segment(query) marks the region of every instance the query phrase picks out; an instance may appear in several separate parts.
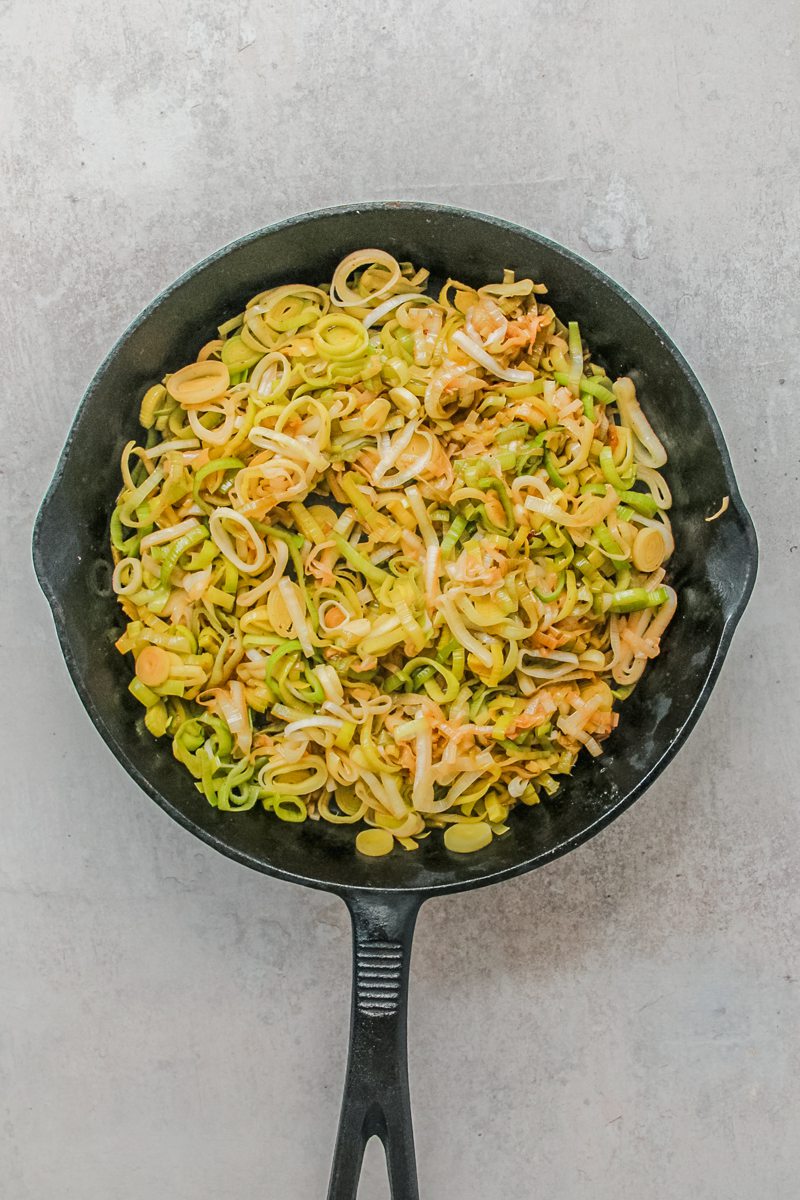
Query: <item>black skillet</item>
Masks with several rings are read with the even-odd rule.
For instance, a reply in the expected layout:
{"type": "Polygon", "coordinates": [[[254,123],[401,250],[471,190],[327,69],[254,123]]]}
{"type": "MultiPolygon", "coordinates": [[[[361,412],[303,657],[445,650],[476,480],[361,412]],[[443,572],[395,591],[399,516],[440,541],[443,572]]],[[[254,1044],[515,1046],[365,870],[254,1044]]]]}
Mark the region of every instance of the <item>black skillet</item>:
{"type": "Polygon", "coordinates": [[[428,897],[492,883],[545,864],[581,844],[628,808],[657,777],[687,737],[708,698],[756,578],[757,548],[753,526],[739,494],[726,447],[710,404],[686,361],[652,317],[598,269],[545,238],[496,218],[432,204],[396,203],[337,208],[294,218],[241,239],[194,267],[149,306],[118,342],[98,371],[81,404],[35,527],[34,561],[73,681],[98,731],[127,771],[168,814],[215,849],[257,870],[342,896],[351,913],[355,941],[350,1053],[328,1200],[355,1200],[365,1142],[375,1133],[385,1145],[393,1200],[418,1198],[406,1058],[407,983],[413,930],[419,906],[428,897]],[[124,442],[137,435],[137,404],[146,387],[196,354],[220,320],[241,310],[248,297],[278,282],[325,280],[347,251],[372,245],[431,268],[435,279],[451,275],[473,284],[499,278],[504,266],[547,283],[554,306],[562,318],[577,319],[596,357],[612,375],[632,374],[646,411],[668,450],[676,551],[669,570],[681,600],[660,655],[624,707],[623,718],[600,761],[583,757],[553,800],[512,813],[510,832],[476,855],[458,856],[446,852],[439,837],[427,838],[418,851],[375,861],[354,854],[352,829],[320,823],[286,824],[259,813],[229,814],[211,808],[165,745],[140,732],[139,707],[127,692],[130,667],[113,647],[120,620],[109,585],[108,523],[119,484],[118,458],[124,442]],[[705,521],[728,495],[729,508],[717,521],[705,521]]]}

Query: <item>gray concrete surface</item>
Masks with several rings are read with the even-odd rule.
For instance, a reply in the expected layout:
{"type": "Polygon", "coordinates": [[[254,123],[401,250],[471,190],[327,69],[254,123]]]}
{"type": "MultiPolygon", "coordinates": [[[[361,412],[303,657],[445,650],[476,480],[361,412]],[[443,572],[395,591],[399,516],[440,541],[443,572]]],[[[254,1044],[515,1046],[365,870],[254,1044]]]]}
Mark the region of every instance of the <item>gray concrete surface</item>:
{"type": "MultiPolygon", "coordinates": [[[[29,563],[30,525],[80,395],[106,349],[146,301],[196,259],[241,233],[300,210],[360,198],[417,197],[474,206],[533,226],[587,255],[634,292],[673,333],[711,393],[760,534],[763,561],[757,590],[706,714],[680,757],[636,808],[584,849],[529,878],[425,907],[417,930],[410,1029],[412,1078],[421,1181],[425,1200],[676,1200],[794,1200],[798,1193],[798,638],[798,305],[798,9],[793,0],[677,0],[670,4],[560,0],[241,3],[7,0],[0,5],[2,168],[2,655],[3,753],[0,954],[0,1196],[4,1200],[302,1200],[324,1194],[343,1078],[349,975],[348,927],[341,903],[251,874],[188,838],[130,783],[97,737],[70,686],[29,563]]],[[[361,1200],[388,1195],[379,1154],[370,1151],[361,1200]]]]}

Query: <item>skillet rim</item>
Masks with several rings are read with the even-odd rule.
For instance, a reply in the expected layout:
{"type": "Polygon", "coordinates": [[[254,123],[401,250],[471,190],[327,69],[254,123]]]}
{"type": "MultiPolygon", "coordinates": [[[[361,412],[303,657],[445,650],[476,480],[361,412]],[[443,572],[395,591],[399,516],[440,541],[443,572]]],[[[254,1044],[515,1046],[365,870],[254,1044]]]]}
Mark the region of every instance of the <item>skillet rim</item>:
{"type": "Polygon", "coordinates": [[[116,340],[96,370],[80,402],[34,524],[32,546],[34,571],[49,605],[68,673],[88,714],[112,754],[145,793],[177,823],[229,859],[270,876],[339,895],[386,896],[415,894],[423,898],[482,887],[531,871],[553,861],[588,841],[623,813],[654,783],[684,744],[706,706],[755,583],[758,563],[758,546],[753,522],[742,498],[725,441],[716,414],[697,377],[679,348],[647,309],[621,285],[582,256],[538,232],[496,216],[451,205],[398,200],[345,204],[297,214],[237,238],[193,264],[151,301],[116,340]],[[688,383],[709,424],[726,479],[731,508],[735,511],[746,548],[742,579],[735,600],[724,611],[724,623],[704,682],[676,736],[647,773],[616,803],[576,833],[545,851],[477,877],[421,886],[372,886],[334,883],[272,865],[232,846],[178,809],[139,771],[113,736],[82,677],[65,628],[66,623],[56,581],[52,581],[42,551],[44,532],[85,408],[115,358],[135,332],[170,295],[203,270],[232,253],[267,235],[326,218],[391,209],[472,219],[523,236],[576,264],[632,309],[669,352],[688,383]]]}

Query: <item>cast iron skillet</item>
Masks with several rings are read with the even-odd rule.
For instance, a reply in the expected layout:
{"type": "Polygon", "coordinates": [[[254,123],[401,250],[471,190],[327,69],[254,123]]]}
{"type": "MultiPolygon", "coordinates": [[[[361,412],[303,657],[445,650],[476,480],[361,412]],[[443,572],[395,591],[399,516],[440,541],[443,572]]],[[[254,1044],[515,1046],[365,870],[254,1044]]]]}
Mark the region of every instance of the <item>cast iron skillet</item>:
{"type": "Polygon", "coordinates": [[[328,1200],[354,1199],[366,1140],[377,1133],[385,1147],[394,1200],[418,1198],[406,1061],[407,984],[412,935],[418,908],[427,897],[492,883],[548,863],[586,840],[627,809],[657,777],[686,738],[707,701],[757,573],[757,544],[715,416],[693,372],[663,330],[631,297],[594,267],[544,237],[498,219],[457,209],[411,202],[336,208],[300,216],[240,239],[187,272],[144,311],[107,356],[83,399],[36,524],[33,544],[36,573],[50,605],[68,669],[84,704],[107,745],[142,788],[173,818],[217,850],[257,870],[341,896],[351,912],[354,940],[351,1045],[328,1200]],[[355,855],[352,829],[320,823],[285,824],[258,812],[231,815],[211,808],[166,746],[141,731],[140,708],[127,692],[130,668],[112,646],[121,624],[109,584],[108,524],[119,482],[119,455],[124,442],[137,435],[137,407],[145,388],[195,355],[221,319],[239,312],[249,297],[271,285],[296,280],[314,283],[327,278],[346,252],[366,246],[384,247],[394,255],[476,284],[499,277],[504,266],[547,283],[556,312],[579,321],[596,357],[613,375],[632,374],[649,417],[669,450],[676,551],[669,570],[681,600],[663,650],[623,709],[623,719],[599,762],[584,755],[553,801],[513,812],[510,832],[476,855],[451,855],[437,836],[425,840],[418,851],[375,861],[355,855]],[[727,494],[731,506],[717,521],[705,522],[727,494]]]}

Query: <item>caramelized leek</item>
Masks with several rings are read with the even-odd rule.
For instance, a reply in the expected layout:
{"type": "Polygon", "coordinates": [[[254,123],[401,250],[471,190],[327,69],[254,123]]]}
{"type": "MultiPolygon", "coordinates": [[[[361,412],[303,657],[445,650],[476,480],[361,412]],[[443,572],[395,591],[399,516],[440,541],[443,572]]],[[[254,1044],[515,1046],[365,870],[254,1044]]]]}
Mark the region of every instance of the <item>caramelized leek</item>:
{"type": "Polygon", "coordinates": [[[353,825],[357,852],[372,858],[414,848],[433,830],[453,855],[476,852],[507,832],[509,810],[553,796],[583,748],[596,755],[619,719],[613,704],[626,698],[655,654],[678,601],[664,574],[674,544],[668,518],[671,492],[659,470],[666,456],[627,378],[611,380],[593,363],[576,321],[564,325],[543,300],[544,287],[510,273],[475,290],[450,280],[436,298],[426,293],[427,273],[377,248],[349,254],[322,288],[290,283],[262,291],[198,350],[197,358],[148,388],[139,404],[142,443],[128,442],[121,459],[121,491],[110,518],[114,587],[126,623],[116,649],[132,656],[131,691],[150,736],[170,738],[173,753],[209,803],[226,814],[265,810],[273,820],[353,825]]]}

